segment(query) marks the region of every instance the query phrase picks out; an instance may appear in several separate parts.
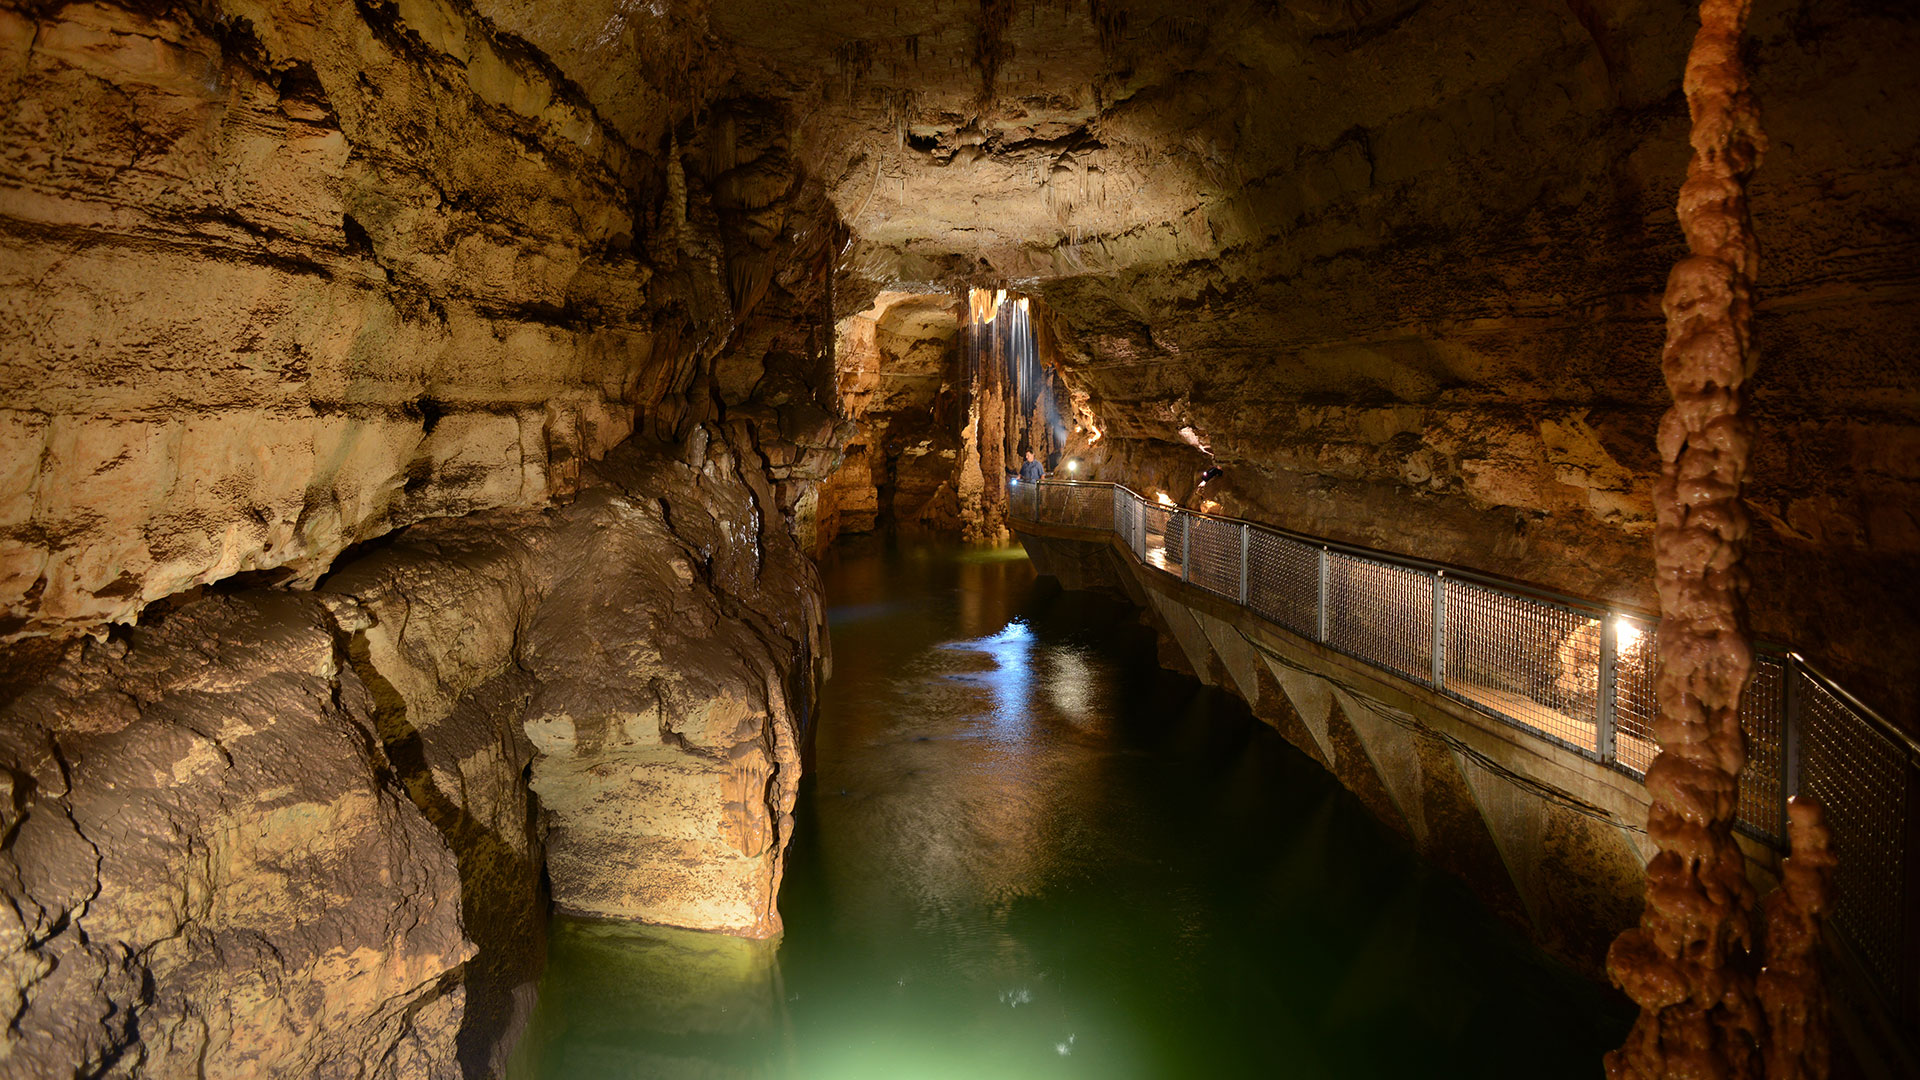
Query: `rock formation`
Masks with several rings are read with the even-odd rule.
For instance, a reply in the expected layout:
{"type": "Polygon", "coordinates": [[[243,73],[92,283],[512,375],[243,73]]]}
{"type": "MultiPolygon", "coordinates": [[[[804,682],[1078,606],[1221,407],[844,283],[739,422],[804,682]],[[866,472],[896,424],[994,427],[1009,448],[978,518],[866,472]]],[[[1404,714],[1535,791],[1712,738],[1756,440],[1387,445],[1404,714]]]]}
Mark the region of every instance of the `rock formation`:
{"type": "Polygon", "coordinates": [[[1607,957],[1611,977],[1642,1009],[1625,1045],[1606,1059],[1612,1078],[1826,1076],[1825,1005],[1814,948],[1833,859],[1818,804],[1795,800],[1788,825],[1795,851],[1767,908],[1768,970],[1757,991],[1749,966],[1754,900],[1744,857],[1732,834],[1746,749],[1738,705],[1753,668],[1743,623],[1749,518],[1740,500],[1754,435],[1742,412],[1743,385],[1754,373],[1752,290],[1759,257],[1745,192],[1766,145],[1741,53],[1749,0],[1704,0],[1685,76],[1695,150],[1679,198],[1679,219],[1690,250],[1670,274],[1665,304],[1669,332],[1661,363],[1674,401],[1660,428],[1661,477],[1654,487],[1656,580],[1661,603],[1655,732],[1662,749],[1647,771],[1649,837],[1659,849],[1647,866],[1647,903],[1638,925],[1617,938],[1607,957]]]}
{"type": "MultiPolygon", "coordinates": [[[[1661,388],[1649,370],[1660,278],[1674,257],[1666,196],[1684,170],[1687,4],[1580,0],[1491,11],[1468,0],[1169,0],[899,5],[398,0],[394,4],[227,0],[184,6],[54,1],[0,9],[0,680],[9,830],[0,836],[0,881],[19,921],[0,943],[14,1020],[0,1041],[8,1074],[212,1072],[486,1074],[524,1009],[546,907],[767,935],[810,686],[825,668],[808,553],[870,520],[996,534],[1001,479],[1021,445],[1042,445],[1146,493],[1646,606],[1661,388]],[[1027,298],[1056,414],[1042,415],[1005,366],[970,367],[972,288],[1027,298]]],[[[1910,728],[1920,696],[1897,676],[1920,637],[1915,385],[1915,126],[1917,14],[1900,5],[1847,0],[1756,12],[1754,83],[1772,102],[1773,162],[1749,192],[1754,214],[1783,223],[1753,315],[1773,359],[1744,409],[1772,431],[1750,462],[1755,632],[1795,643],[1910,728]]]]}
{"type": "Polygon", "coordinates": [[[329,577],[317,593],[247,590],[192,599],[124,636],[84,642],[0,715],[9,792],[5,869],[10,915],[4,985],[14,1023],[0,1049],[9,1076],[66,1075],[81,1067],[138,1074],[459,1076],[497,1073],[530,1008],[546,935],[543,866],[561,910],[760,937],[779,930],[775,904],[799,768],[798,740],[826,655],[815,571],[784,524],[757,518],[773,490],[728,444],[702,429],[698,464],[624,449],[585,470],[580,497],[552,513],[498,510],[416,526],[329,577]]]}
{"type": "Polygon", "coordinates": [[[319,596],[253,592],[202,599],[173,613],[159,626],[75,648],[49,679],[8,706],[4,723],[7,817],[4,996],[11,1023],[0,1048],[7,1075],[21,1077],[89,1075],[458,1076],[452,1051],[462,1020],[461,967],[475,952],[462,931],[459,870],[453,853],[390,777],[374,724],[372,695],[353,670],[333,613],[319,596]]]}
{"type": "Polygon", "coordinates": [[[1647,770],[1649,837],[1660,849],[1647,866],[1647,905],[1637,928],[1623,933],[1609,953],[1609,973],[1642,1010],[1625,1046],[1607,1058],[1611,1077],[1758,1076],[1766,1027],[1743,961],[1755,945],[1749,921],[1755,898],[1732,831],[1746,746],[1737,708],[1753,664],[1741,617],[1747,579],[1742,560],[1749,521],[1740,499],[1752,434],[1740,411],[1742,383],[1754,373],[1751,296],[1758,256],[1744,191],[1765,146],[1756,102],[1739,55],[1748,9],[1745,0],[1706,0],[1684,79],[1693,118],[1693,156],[1678,204],[1690,254],[1674,267],[1667,290],[1668,337],[1661,363],[1675,404],[1662,420],[1659,445],[1664,468],[1654,490],[1656,579],[1661,601],[1655,732],[1662,750],[1647,770]]]}

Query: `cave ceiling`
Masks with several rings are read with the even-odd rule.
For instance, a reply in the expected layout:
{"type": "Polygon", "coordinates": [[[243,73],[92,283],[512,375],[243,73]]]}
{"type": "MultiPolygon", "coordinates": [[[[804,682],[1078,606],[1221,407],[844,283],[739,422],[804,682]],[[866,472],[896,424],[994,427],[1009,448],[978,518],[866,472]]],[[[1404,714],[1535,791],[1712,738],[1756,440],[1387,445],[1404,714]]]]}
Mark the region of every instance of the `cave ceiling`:
{"type": "MultiPolygon", "coordinates": [[[[1230,202],[1285,149],[1333,142],[1375,103],[1434,91],[1442,80],[1470,90],[1473,72],[1461,70],[1460,48],[1429,38],[1409,53],[1373,59],[1364,84],[1330,84],[1308,64],[1315,52],[1343,52],[1417,14],[1417,2],[1355,4],[1333,0],[1286,3],[1069,0],[871,3],[756,0],[719,4],[594,0],[563,6],[476,0],[483,16],[537,48],[589,97],[607,122],[643,151],[659,142],[678,105],[733,94],[780,100],[793,116],[796,155],[820,179],[855,238],[847,267],[885,285],[1023,282],[1206,256],[1234,238],[1230,202]]],[[[1453,35],[1495,34],[1496,24],[1450,19],[1453,35]]],[[[1507,49],[1527,37],[1508,25],[1502,38],[1507,49]]]]}

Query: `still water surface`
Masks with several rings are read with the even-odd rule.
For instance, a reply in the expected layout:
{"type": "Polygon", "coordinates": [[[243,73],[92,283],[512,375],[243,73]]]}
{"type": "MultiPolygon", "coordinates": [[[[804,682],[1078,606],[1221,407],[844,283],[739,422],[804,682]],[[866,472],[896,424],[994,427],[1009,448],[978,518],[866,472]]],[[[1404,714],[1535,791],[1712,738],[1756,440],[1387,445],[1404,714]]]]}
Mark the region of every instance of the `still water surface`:
{"type": "Polygon", "coordinates": [[[1553,964],[1479,907],[1457,882],[1426,866],[1333,780],[1227,697],[1156,668],[1151,645],[1116,606],[1039,583],[1021,552],[904,546],[835,552],[825,569],[834,653],[781,907],[787,930],[778,946],[682,932],[558,919],[534,1023],[513,1060],[515,1078],[859,1078],[1592,1077],[1629,1022],[1621,999],[1553,964]]]}

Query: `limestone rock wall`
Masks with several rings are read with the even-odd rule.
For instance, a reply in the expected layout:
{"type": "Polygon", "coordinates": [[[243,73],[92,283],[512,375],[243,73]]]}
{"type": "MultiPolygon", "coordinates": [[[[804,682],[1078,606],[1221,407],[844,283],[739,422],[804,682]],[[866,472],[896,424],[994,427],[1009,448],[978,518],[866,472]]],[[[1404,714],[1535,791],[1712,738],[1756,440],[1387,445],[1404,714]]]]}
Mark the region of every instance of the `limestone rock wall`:
{"type": "Polygon", "coordinates": [[[454,855],[394,781],[374,723],[372,695],[349,663],[342,632],[318,596],[259,592],[201,599],[153,627],[74,647],[51,679],[12,702],[0,720],[0,772],[8,791],[0,883],[10,903],[0,906],[0,991],[10,1024],[0,1039],[0,1071],[14,1077],[244,1075],[265,1077],[460,1076],[451,1052],[463,1014],[462,965],[474,954],[461,920],[461,881],[454,855]]]}
{"type": "Polygon", "coordinates": [[[827,655],[817,581],[740,426],[700,430],[691,460],[631,443],[586,470],[578,499],[555,511],[496,510],[416,525],[329,576],[318,592],[227,591],[164,605],[133,630],[71,646],[43,680],[0,710],[0,777],[6,784],[0,986],[12,1022],[0,1038],[6,1076],[175,1075],[470,1077],[497,1075],[526,1020],[542,964],[548,897],[567,911],[755,936],[778,931],[776,899],[800,766],[798,745],[827,655]]]}
{"type": "Polygon", "coordinates": [[[838,320],[835,359],[838,400],[853,428],[843,465],[830,476],[820,491],[823,524],[819,536],[822,546],[838,534],[871,532],[878,526],[901,526],[955,534],[963,527],[956,493],[961,456],[958,404],[965,389],[959,354],[960,302],[954,295],[880,292],[865,310],[838,320]]]}
{"type": "Polygon", "coordinates": [[[6,633],[56,631],[127,618],[153,599],[246,570],[309,583],[348,545],[411,521],[494,506],[537,505],[572,488],[582,459],[600,455],[632,429],[635,383],[652,350],[645,269],[634,257],[635,185],[644,167],[580,96],[539,58],[460,5],[429,0],[389,7],[230,4],[179,10],[83,3],[0,10],[0,337],[0,599],[6,633]]]}

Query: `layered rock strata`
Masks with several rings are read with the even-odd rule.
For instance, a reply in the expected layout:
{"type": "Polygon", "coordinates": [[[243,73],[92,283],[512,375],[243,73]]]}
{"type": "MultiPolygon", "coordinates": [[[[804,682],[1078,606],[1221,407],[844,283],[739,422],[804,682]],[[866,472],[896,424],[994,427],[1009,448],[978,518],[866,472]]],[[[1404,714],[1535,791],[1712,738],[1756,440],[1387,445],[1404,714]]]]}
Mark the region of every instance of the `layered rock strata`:
{"type": "Polygon", "coordinates": [[[269,580],[311,583],[346,546],[412,521],[496,506],[538,505],[571,489],[581,460],[601,454],[632,429],[634,382],[653,349],[645,269],[634,256],[636,159],[574,91],[534,57],[458,6],[357,7],[219,6],[202,13],[78,3],[0,12],[0,248],[0,331],[10,343],[0,359],[0,606],[6,635],[89,628],[188,587],[255,570],[269,580]]]}
{"type": "Polygon", "coordinates": [[[64,1076],[79,1070],[132,1075],[492,1076],[525,1020],[541,964],[547,892],[563,910],[756,936],[778,931],[775,903],[799,767],[798,740],[826,653],[814,571],[773,506],[773,488],[720,432],[702,429],[692,461],[631,446],[585,472],[579,499],[555,512],[495,511],[416,526],[331,576],[318,593],[249,590],[187,600],[127,634],[74,646],[46,680],[7,705],[0,729],[8,787],[4,974],[11,1023],[0,1043],[8,1076],[64,1076]]]}

